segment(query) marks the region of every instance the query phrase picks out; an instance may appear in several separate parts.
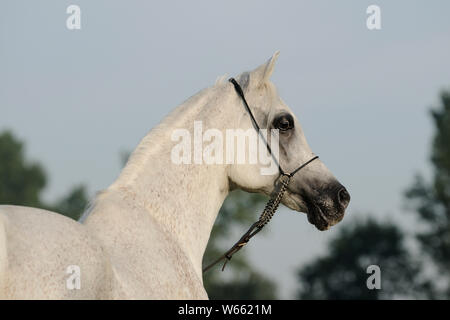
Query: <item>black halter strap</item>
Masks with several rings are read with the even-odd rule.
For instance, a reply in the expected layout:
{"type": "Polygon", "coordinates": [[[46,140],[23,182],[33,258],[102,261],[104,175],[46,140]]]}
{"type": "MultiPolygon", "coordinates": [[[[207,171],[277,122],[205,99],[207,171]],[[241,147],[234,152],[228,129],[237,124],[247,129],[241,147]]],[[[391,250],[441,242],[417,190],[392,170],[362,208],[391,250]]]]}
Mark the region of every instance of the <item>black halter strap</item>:
{"type": "Polygon", "coordinates": [[[281,175],[287,175],[291,177],[311,162],[318,158],[318,156],[315,156],[294,170],[290,173],[286,173],[282,168],[278,160],[273,154],[270,146],[264,136],[262,135],[260,127],[257,122],[247,102],[242,89],[238,82],[234,78],[230,78],[229,81],[233,84],[235,89],[237,93],[241,98],[245,107],[251,118],[253,124],[258,133],[265,143],[268,151],[278,167],[279,171],[281,175]]]}
{"type": "Polygon", "coordinates": [[[234,86],[237,93],[241,98],[245,107],[251,118],[254,127],[265,143],[268,151],[278,167],[280,174],[275,183],[274,190],[259,219],[249,229],[227,252],[202,270],[205,272],[221,261],[225,259],[225,262],[222,268],[223,271],[228,261],[230,261],[233,255],[245,246],[253,236],[255,236],[271,219],[278,207],[280,203],[291,179],[296,173],[316,159],[318,159],[317,155],[301,165],[290,173],[286,173],[281,167],[278,160],[273,154],[268,142],[262,134],[259,126],[245,98],[242,88],[234,78],[230,78],[229,80],[234,86]]]}
{"type": "Polygon", "coordinates": [[[275,156],[273,154],[270,146],[267,141],[263,135],[259,126],[247,102],[242,89],[240,85],[238,83],[234,78],[230,78],[229,81],[233,84],[235,89],[237,93],[241,98],[246,109],[250,116],[255,129],[265,144],[269,153],[275,162],[275,163],[278,167],[280,173],[284,175],[284,172],[275,156]]]}

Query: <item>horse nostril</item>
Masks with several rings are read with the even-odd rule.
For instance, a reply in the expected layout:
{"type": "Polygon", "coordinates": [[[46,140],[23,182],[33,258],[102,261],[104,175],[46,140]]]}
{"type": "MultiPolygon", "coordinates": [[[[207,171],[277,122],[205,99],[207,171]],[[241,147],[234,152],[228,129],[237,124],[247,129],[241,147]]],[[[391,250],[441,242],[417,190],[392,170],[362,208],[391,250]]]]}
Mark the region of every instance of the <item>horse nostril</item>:
{"type": "Polygon", "coordinates": [[[343,188],[339,190],[338,194],[338,198],[339,202],[343,207],[347,207],[348,204],[350,200],[350,196],[346,189],[344,188],[343,188]]]}

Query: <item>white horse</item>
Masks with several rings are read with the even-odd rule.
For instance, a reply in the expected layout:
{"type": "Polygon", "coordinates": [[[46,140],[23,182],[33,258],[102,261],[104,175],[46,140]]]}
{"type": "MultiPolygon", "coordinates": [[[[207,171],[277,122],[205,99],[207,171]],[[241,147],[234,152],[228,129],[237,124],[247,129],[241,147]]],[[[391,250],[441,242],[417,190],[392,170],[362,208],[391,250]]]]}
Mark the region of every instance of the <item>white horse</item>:
{"type": "MultiPolygon", "coordinates": [[[[171,161],[172,134],[175,129],[185,128],[193,132],[193,121],[202,121],[204,128],[214,128],[222,132],[232,128],[253,129],[252,122],[232,84],[227,81],[218,81],[215,85],[196,94],[177,108],[143,138],[118,178],[111,186],[97,195],[83,222],[76,222],[59,214],[38,209],[15,206],[0,206],[0,298],[17,299],[207,299],[202,279],[202,258],[218,211],[230,190],[238,188],[251,192],[270,194],[278,175],[260,175],[260,164],[176,164],[171,161]],[[67,285],[76,275],[80,287],[67,285]],[[80,273],[68,274],[68,270],[80,271],[80,273]]],[[[313,154],[307,143],[299,122],[279,97],[273,84],[269,81],[278,52],[269,61],[250,72],[243,73],[237,78],[258,122],[262,128],[279,128],[280,164],[289,171],[311,158],[313,154]]],[[[344,187],[339,183],[319,159],[307,166],[292,179],[282,202],[291,209],[306,213],[309,221],[323,231],[341,220],[350,198],[344,187]]]]}

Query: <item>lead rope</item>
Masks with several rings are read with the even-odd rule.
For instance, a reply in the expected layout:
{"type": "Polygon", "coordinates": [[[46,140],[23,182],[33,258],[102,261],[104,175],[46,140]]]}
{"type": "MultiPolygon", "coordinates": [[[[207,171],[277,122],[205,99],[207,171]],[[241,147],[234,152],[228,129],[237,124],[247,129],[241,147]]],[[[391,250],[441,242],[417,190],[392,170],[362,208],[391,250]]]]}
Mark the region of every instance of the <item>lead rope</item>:
{"type": "MultiPolygon", "coordinates": [[[[285,193],[292,177],[301,169],[319,157],[317,156],[312,158],[290,173],[285,173],[282,169],[276,158],[273,155],[270,147],[265,139],[261,136],[266,144],[268,150],[277,165],[279,169],[280,175],[275,184],[275,186],[270,198],[258,220],[254,223],[251,226],[245,234],[227,251],[223,255],[203,269],[203,273],[209,270],[215,265],[225,259],[222,269],[223,272],[227,264],[235,253],[242,249],[250,240],[254,236],[263,229],[266,224],[270,221],[278,208],[285,193]]],[[[259,127],[248,105],[242,90],[240,86],[233,77],[229,81],[233,84],[238,94],[242,99],[255,127],[258,131],[260,133],[259,127]]]]}
{"type": "Polygon", "coordinates": [[[260,217],[236,243],[223,255],[215,261],[203,269],[203,272],[205,272],[221,261],[225,259],[222,269],[223,272],[226,266],[226,265],[231,259],[233,255],[241,249],[248,243],[250,239],[263,229],[265,225],[269,222],[278,208],[281,201],[285,192],[290,181],[290,175],[284,175],[286,174],[280,176],[275,188],[279,190],[273,192],[262,213],[260,217]]]}

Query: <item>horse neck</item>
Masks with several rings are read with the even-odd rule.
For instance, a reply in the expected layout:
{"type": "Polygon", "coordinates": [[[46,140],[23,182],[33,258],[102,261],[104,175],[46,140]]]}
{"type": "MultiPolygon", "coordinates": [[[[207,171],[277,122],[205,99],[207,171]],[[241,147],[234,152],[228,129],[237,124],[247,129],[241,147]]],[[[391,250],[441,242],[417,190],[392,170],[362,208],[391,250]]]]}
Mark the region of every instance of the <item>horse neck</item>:
{"type": "MultiPolygon", "coordinates": [[[[229,190],[227,171],[226,165],[186,164],[174,164],[171,160],[171,150],[175,143],[171,141],[171,133],[178,128],[185,128],[189,130],[193,139],[193,127],[194,121],[202,121],[204,131],[208,128],[215,128],[224,132],[228,128],[232,128],[236,120],[236,112],[232,112],[232,106],[228,106],[231,100],[229,87],[223,86],[222,90],[212,88],[195,96],[179,107],[173,112],[144,138],[133,153],[118,179],[104,193],[119,193],[128,199],[131,194],[133,198],[133,206],[138,206],[153,218],[147,221],[156,221],[166,234],[174,239],[189,258],[194,266],[197,273],[201,276],[201,270],[202,258],[217,214],[229,190]],[[224,91],[229,93],[218,93],[224,91]]],[[[100,206],[96,203],[87,221],[96,221],[90,216],[109,214],[95,209],[100,206]]],[[[124,224],[128,223],[135,224],[132,217],[123,212],[120,223],[124,224]]],[[[127,238],[127,234],[116,237],[114,241],[127,238]]],[[[97,202],[109,198],[103,194],[97,202]]]]}

